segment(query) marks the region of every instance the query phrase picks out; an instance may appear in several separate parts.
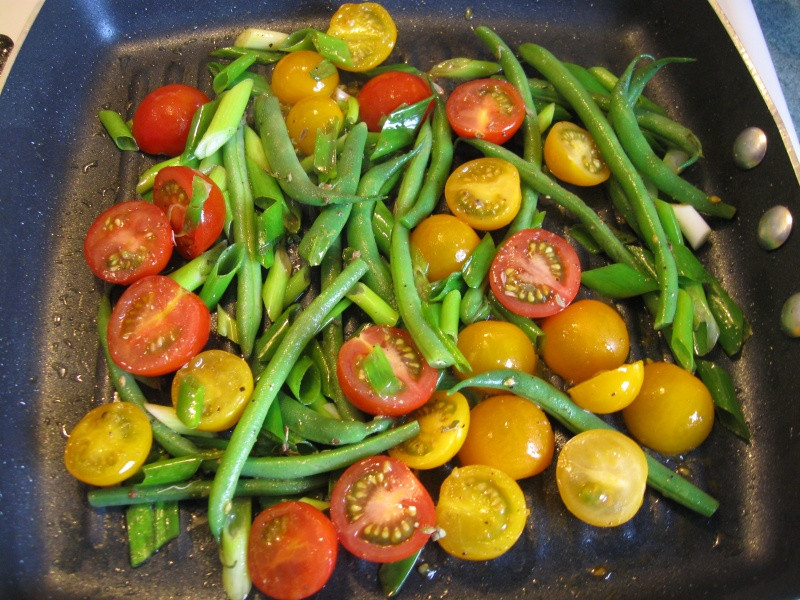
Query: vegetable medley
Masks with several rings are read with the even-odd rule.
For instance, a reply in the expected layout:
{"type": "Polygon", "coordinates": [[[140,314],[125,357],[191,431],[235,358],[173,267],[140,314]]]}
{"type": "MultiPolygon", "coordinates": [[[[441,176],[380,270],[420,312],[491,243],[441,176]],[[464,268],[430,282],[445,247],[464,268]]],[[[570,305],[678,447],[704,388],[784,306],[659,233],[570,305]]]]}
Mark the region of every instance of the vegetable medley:
{"type": "Polygon", "coordinates": [[[129,122],[113,110],[99,117],[120,148],[160,157],[141,177],[134,196],[100,213],[85,237],[86,264],[108,286],[97,316],[101,345],[120,401],[94,408],[73,428],[65,448],[65,466],[73,476],[91,486],[89,501],[93,507],[125,506],[132,566],[138,566],[180,532],[178,502],[206,501],[210,531],[220,544],[222,585],[230,599],[242,599],[255,587],[271,598],[304,598],[325,587],[341,551],[378,564],[385,593],[397,593],[428,543],[464,560],[485,561],[502,555],[520,539],[530,510],[523,490],[529,477],[554,477],[566,511],[592,526],[607,528],[627,522],[640,510],[647,486],[706,517],[716,512],[718,501],[659,460],[691,452],[705,441],[716,421],[746,441],[749,434],[727,373],[707,357],[716,347],[735,357],[750,332],[746,316],[684,241],[693,237],[672,206],[683,205],[697,218],[731,219],[735,209],[691,184],[681,173],[701,157],[700,140],[642,93],[661,67],[688,59],[637,57],[622,74],[566,63],[533,42],[511,49],[491,28],[476,26],[475,57],[489,53],[495,61],[458,56],[423,70],[412,64],[387,64],[399,32],[384,7],[368,2],[338,7],[326,32],[307,28],[288,33],[248,28],[209,63],[212,97],[179,81],[154,90],[137,106],[129,122]],[[668,359],[634,355],[622,307],[649,311],[654,331],[670,350],[668,359]],[[615,210],[614,221],[601,216],[580,198],[585,187],[602,186],[615,210]],[[549,229],[546,210],[563,211],[575,222],[568,232],[549,229]],[[442,470],[442,487],[428,490],[417,475],[432,468],[442,470]],[[581,268],[589,252],[608,258],[603,267],[581,268]],[[165,402],[150,390],[154,378],[169,395],[165,402]],[[558,449],[555,430],[575,434],[558,449]]]}

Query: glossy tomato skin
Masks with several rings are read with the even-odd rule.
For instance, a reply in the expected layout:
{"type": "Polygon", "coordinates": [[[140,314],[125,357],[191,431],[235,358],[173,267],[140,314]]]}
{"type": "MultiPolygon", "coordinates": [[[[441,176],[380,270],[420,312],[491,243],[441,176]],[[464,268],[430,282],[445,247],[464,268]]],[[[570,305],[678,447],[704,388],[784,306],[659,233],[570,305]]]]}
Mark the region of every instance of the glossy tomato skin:
{"type": "Polygon", "coordinates": [[[362,559],[381,563],[398,561],[410,556],[422,547],[428,540],[435,524],[435,510],[433,500],[423,485],[403,462],[391,457],[379,455],[366,458],[348,467],[334,486],[331,496],[331,519],[338,533],[340,542],[350,553],[362,559]]]}
{"type": "Polygon", "coordinates": [[[359,336],[349,339],[340,350],[337,362],[337,376],[343,391],[349,400],[358,408],[371,415],[396,416],[404,415],[425,404],[434,392],[439,372],[428,364],[414,344],[407,331],[397,328],[378,326],[372,326],[363,330],[359,336]],[[362,362],[376,344],[381,346],[402,386],[400,392],[392,396],[382,397],[369,385],[363,372],[362,362]]]}
{"type": "Polygon", "coordinates": [[[115,363],[127,371],[136,375],[149,376],[163,375],[175,371],[204,348],[210,334],[210,316],[208,308],[197,295],[185,289],[169,277],[154,275],[139,280],[125,290],[114,307],[109,319],[107,335],[110,354],[115,363]]]}
{"type": "Polygon", "coordinates": [[[95,407],[81,419],[71,432],[66,445],[64,459],[67,470],[77,479],[90,485],[107,486],[119,483],[134,475],[148,457],[152,443],[152,429],[148,418],[144,411],[133,404],[125,402],[114,402],[95,407]]]}
{"type": "Polygon", "coordinates": [[[282,103],[292,105],[304,98],[315,95],[330,96],[339,82],[339,73],[335,71],[321,79],[315,78],[312,72],[324,59],[319,53],[309,50],[302,50],[286,54],[281,60],[276,63],[272,74],[271,85],[272,90],[282,103]]]}
{"type": "Polygon", "coordinates": [[[141,200],[132,200],[113,205],[101,213],[91,225],[84,240],[84,255],[89,267],[97,277],[114,284],[127,285],[145,276],[159,274],[167,265],[173,253],[173,236],[169,221],[164,213],[152,204],[141,200]]]}
{"type": "Polygon", "coordinates": [[[338,135],[344,120],[344,116],[338,105],[333,99],[326,96],[313,95],[302,99],[293,105],[286,117],[287,129],[293,144],[307,156],[313,155],[319,129],[333,132],[338,135]]]}
{"type": "Polygon", "coordinates": [[[630,339],[626,324],[619,313],[613,307],[594,299],[584,299],[573,303],[563,311],[547,318],[542,321],[541,327],[545,335],[542,347],[542,357],[544,361],[553,372],[569,382],[578,383],[588,379],[601,371],[615,369],[624,364],[630,349],[630,339]]]}
{"type": "Polygon", "coordinates": [[[265,509],[253,520],[248,541],[248,571],[253,582],[262,593],[277,600],[299,600],[310,596],[322,589],[329,579],[335,567],[338,551],[337,533],[329,519],[321,511],[307,503],[298,501],[283,501],[265,509]]]}
{"type": "Polygon", "coordinates": [[[161,169],[155,177],[153,192],[153,201],[168,217],[175,236],[176,249],[184,258],[191,259],[197,257],[214,244],[222,232],[225,223],[226,209],[223,195],[216,183],[200,171],[184,166],[169,166],[161,169]],[[194,177],[202,179],[208,187],[208,195],[202,209],[199,222],[195,224],[188,223],[186,219],[186,211],[192,197],[194,177]]]}
{"type": "Polygon", "coordinates": [[[446,214],[434,214],[421,221],[412,231],[409,238],[410,244],[417,248],[428,265],[428,280],[437,281],[445,278],[454,272],[460,271],[464,263],[480,242],[479,236],[467,223],[452,215],[446,214]]]}
{"type": "Polygon", "coordinates": [[[497,144],[502,144],[512,137],[520,127],[525,117],[525,105],[521,95],[514,85],[506,81],[486,78],[469,81],[457,86],[446,100],[446,114],[452,128],[459,136],[469,138],[478,138],[497,144]]]}
{"type": "Polygon", "coordinates": [[[140,149],[149,154],[176,156],[184,151],[192,119],[197,109],[210,101],[208,96],[194,87],[182,84],[168,84],[149,93],[138,106],[133,118],[132,133],[140,149]]]}
{"type": "Polygon", "coordinates": [[[509,237],[497,253],[492,263],[489,276],[490,287],[498,301],[513,313],[532,318],[543,318],[560,312],[573,301],[580,287],[581,267],[577,253],[565,239],[544,229],[531,228],[522,230],[509,237]]]}
{"type": "Polygon", "coordinates": [[[402,105],[411,105],[421,101],[431,96],[432,92],[427,83],[420,77],[414,74],[400,71],[389,71],[378,75],[366,82],[357,95],[359,106],[359,116],[367,125],[369,130],[375,132],[380,131],[382,119],[402,105]]]}
{"type": "Polygon", "coordinates": [[[714,404],[709,390],[700,379],[673,363],[654,362],[644,366],[644,378],[638,395],[622,412],[626,426],[633,436],[642,444],[664,454],[679,454],[693,450],[707,438],[711,431],[714,421],[714,404]]]}
{"type": "Polygon", "coordinates": [[[501,470],[516,480],[534,476],[540,473],[551,464],[554,452],[554,434],[548,418],[540,408],[528,400],[515,395],[503,394],[487,398],[472,408],[470,415],[470,429],[458,455],[461,465],[483,464],[501,470]]]}
{"type": "MultiPolygon", "coordinates": [[[[537,366],[538,358],[532,342],[520,328],[510,322],[495,320],[486,320],[469,324],[459,332],[457,346],[473,370],[465,373],[456,370],[456,375],[462,379],[497,369],[513,369],[526,373],[533,374],[537,366]]],[[[486,389],[487,394],[498,391],[486,389]]]]}

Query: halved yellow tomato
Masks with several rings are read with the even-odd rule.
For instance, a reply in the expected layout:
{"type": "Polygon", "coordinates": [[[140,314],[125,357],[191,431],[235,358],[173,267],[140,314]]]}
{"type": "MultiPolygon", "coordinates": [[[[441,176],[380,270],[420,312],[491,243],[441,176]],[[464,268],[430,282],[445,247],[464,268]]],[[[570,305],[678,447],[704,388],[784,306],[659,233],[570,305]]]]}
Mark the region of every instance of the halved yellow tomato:
{"type": "Polygon", "coordinates": [[[336,64],[340,69],[353,72],[363,72],[377,67],[389,56],[396,42],[397,34],[396,26],[389,12],[380,4],[373,2],[349,3],[341,5],[331,18],[327,34],[345,41],[349,48],[352,59],[352,65],[336,64]]]}
{"type": "Polygon", "coordinates": [[[555,177],[565,182],[580,186],[591,186],[601,184],[610,177],[610,171],[590,133],[576,124],[565,121],[560,121],[553,125],[545,140],[544,147],[544,159],[547,167],[555,177]]]}
{"type": "Polygon", "coordinates": [[[273,92],[282,103],[292,105],[304,98],[315,95],[330,96],[339,83],[339,74],[336,70],[322,78],[316,77],[313,71],[325,60],[319,53],[309,50],[301,50],[287,54],[276,63],[273,70],[270,86],[273,92]]]}
{"type": "Polygon", "coordinates": [[[483,231],[492,231],[506,226],[513,220],[520,208],[521,198],[520,178],[518,170],[510,162],[497,158],[485,157],[468,161],[453,171],[446,181],[444,193],[447,204],[451,212],[474,228],[483,231]]]}
{"type": "Polygon", "coordinates": [[[496,558],[510,549],[521,535],[529,513],[522,490],[515,480],[501,470],[483,465],[471,465],[453,469],[441,486],[436,512],[437,526],[444,530],[445,535],[437,541],[447,553],[462,559],[480,561],[496,558]]]}
{"type": "Polygon", "coordinates": [[[583,409],[600,414],[607,414],[621,410],[630,404],[637,396],[641,388],[644,376],[644,365],[642,360],[633,363],[625,364],[615,369],[602,371],[596,375],[567,390],[573,401],[583,409]]]}
{"type": "Polygon", "coordinates": [[[467,399],[460,393],[449,394],[445,391],[438,391],[420,408],[410,413],[409,419],[418,421],[420,432],[413,438],[389,450],[389,455],[402,461],[412,469],[432,469],[443,465],[457,454],[467,436],[470,420],[470,411],[467,399]]]}
{"type": "Polygon", "coordinates": [[[344,116],[338,105],[332,98],[325,96],[310,96],[300,100],[292,106],[286,117],[287,129],[292,143],[307,156],[313,155],[318,131],[330,132],[338,134],[341,129],[344,120],[344,116]]]}

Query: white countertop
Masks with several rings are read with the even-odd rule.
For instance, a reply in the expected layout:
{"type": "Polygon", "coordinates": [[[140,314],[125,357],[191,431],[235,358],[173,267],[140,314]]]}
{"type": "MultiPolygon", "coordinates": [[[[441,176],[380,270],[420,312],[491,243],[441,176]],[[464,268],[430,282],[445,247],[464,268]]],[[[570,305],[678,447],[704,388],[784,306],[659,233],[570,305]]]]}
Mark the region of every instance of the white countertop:
{"type": "MultiPolygon", "coordinates": [[[[795,161],[800,157],[800,146],[795,125],[792,121],[783,91],[780,84],[766,43],[755,12],[750,0],[711,0],[712,4],[716,4],[721,10],[721,17],[727,20],[738,38],[761,91],[768,96],[784,125],[790,144],[794,149],[795,161]]],[[[11,68],[17,50],[22,43],[44,0],[0,0],[0,33],[7,35],[14,41],[15,46],[0,77],[0,92],[11,68]]]]}

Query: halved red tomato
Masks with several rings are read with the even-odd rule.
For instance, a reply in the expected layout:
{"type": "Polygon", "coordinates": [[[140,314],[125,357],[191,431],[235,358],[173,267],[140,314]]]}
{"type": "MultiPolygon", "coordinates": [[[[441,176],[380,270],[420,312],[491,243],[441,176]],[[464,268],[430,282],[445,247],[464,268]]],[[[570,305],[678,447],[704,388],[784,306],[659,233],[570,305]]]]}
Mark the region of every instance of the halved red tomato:
{"type": "Polygon", "coordinates": [[[334,569],[338,552],[338,542],[337,533],[330,520],[321,511],[307,503],[299,501],[284,501],[264,509],[256,518],[251,527],[248,542],[248,568],[251,579],[258,589],[267,596],[281,600],[294,600],[308,597],[320,590],[327,582],[334,569]]]}
{"type": "Polygon", "coordinates": [[[380,455],[366,458],[350,466],[337,481],[332,491],[330,514],[342,545],[355,556],[371,561],[381,563],[398,561],[408,557],[424,546],[432,533],[435,522],[435,507],[431,497],[423,485],[403,462],[394,458],[380,455]]]}
{"type": "Polygon", "coordinates": [[[138,280],[125,290],[112,310],[107,332],[110,355],[116,364],[133,374],[147,376],[157,376],[175,371],[203,349],[210,334],[210,314],[205,304],[197,295],[187,290],[167,276],[154,275],[138,280]]]}
{"type": "Polygon", "coordinates": [[[162,154],[170,156],[176,156],[182,153],[185,147],[192,119],[197,109],[209,101],[208,95],[195,88],[184,84],[168,84],[152,91],[144,98],[137,108],[132,121],[132,133],[140,149],[148,154],[162,154]]]}
{"type": "Polygon", "coordinates": [[[565,239],[547,230],[533,228],[522,230],[509,237],[495,256],[490,271],[490,286],[496,298],[508,309],[517,314],[532,318],[546,317],[561,311],[573,301],[580,287],[581,269],[577,253],[565,239]]]}
{"type": "Polygon", "coordinates": [[[163,212],[149,202],[138,200],[134,200],[116,204],[103,211],[90,226],[84,241],[84,255],[90,269],[97,277],[115,284],[127,285],[145,276],[157,274],[167,266],[173,252],[172,231],[169,221],[163,212]]]}
{"type": "Polygon", "coordinates": [[[349,339],[340,350],[337,362],[337,376],[343,391],[349,400],[358,408],[372,415],[399,416],[407,413],[425,404],[435,390],[438,374],[427,362],[416,347],[408,333],[403,329],[381,326],[372,326],[363,330],[359,336],[349,339]],[[380,347],[390,366],[397,386],[394,391],[376,390],[371,383],[365,368],[376,346],[380,347]]]}
{"type": "Polygon", "coordinates": [[[359,116],[367,125],[369,130],[375,132],[380,131],[382,119],[402,105],[412,105],[433,95],[431,89],[424,79],[412,73],[400,71],[388,71],[380,74],[367,81],[358,93],[359,111],[359,116]]]}
{"type": "Polygon", "coordinates": [[[198,256],[212,245],[219,237],[224,226],[226,209],[221,189],[208,177],[200,171],[184,166],[170,166],[161,169],[155,177],[153,192],[153,202],[167,214],[175,236],[175,243],[178,251],[184,258],[191,259],[198,256]],[[187,218],[187,210],[193,198],[194,178],[198,178],[204,183],[204,190],[207,194],[196,219],[187,218]]]}
{"type": "Polygon", "coordinates": [[[497,144],[502,144],[513,136],[522,124],[526,112],[523,98],[513,84],[503,80],[487,78],[468,81],[457,86],[450,95],[446,103],[446,115],[453,130],[461,137],[478,138],[497,144]]]}

